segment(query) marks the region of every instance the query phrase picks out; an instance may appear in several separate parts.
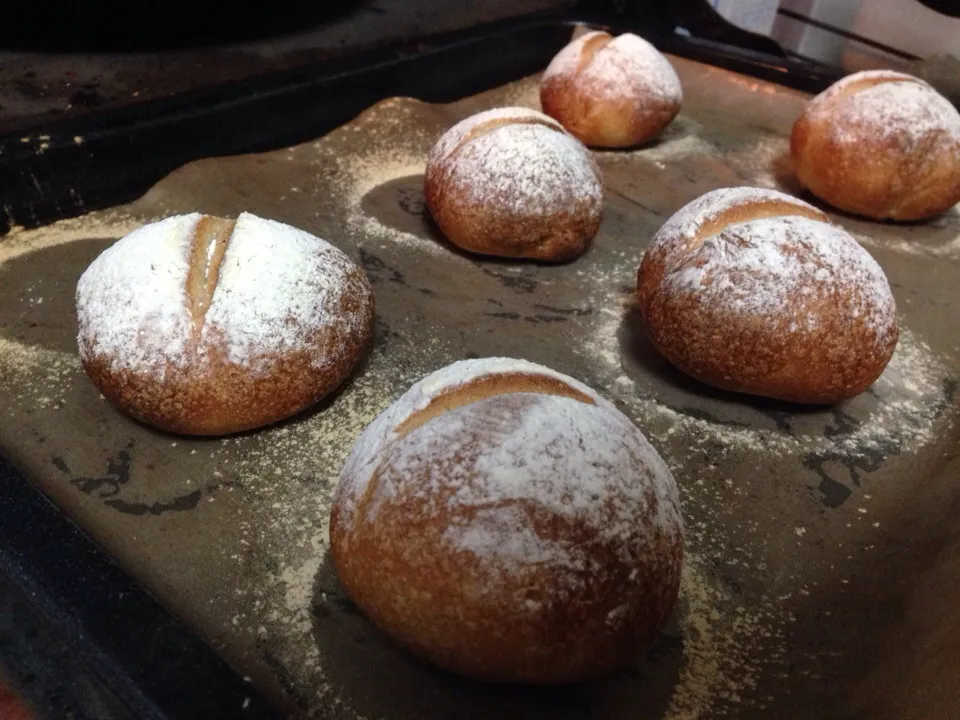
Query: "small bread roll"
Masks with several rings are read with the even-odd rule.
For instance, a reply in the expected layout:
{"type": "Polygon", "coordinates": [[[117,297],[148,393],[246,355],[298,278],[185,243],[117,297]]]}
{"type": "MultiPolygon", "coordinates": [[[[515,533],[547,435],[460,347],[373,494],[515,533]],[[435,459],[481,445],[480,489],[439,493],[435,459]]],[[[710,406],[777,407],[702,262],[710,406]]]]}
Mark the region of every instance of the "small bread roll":
{"type": "Polygon", "coordinates": [[[429,155],[425,175],[425,196],[430,212],[444,234],[454,244],[471,252],[505,257],[560,261],[571,259],[583,253],[599,229],[603,211],[602,174],[585,147],[555,121],[539,112],[521,108],[503,108],[482,112],[457,123],[441,137],[429,155]]]}
{"type": "Polygon", "coordinates": [[[568,131],[588,146],[615,148],[632,146],[647,142],[661,133],[679,112],[683,98],[681,83],[670,62],[651,44],[638,36],[628,33],[614,37],[604,31],[585,33],[570,43],[554,57],[541,78],[540,95],[542,110],[561,123],[568,131]]]}
{"type": "Polygon", "coordinates": [[[527,361],[491,358],[458,362],[422,379],[372,423],[357,440],[343,468],[334,499],[330,526],[332,559],[346,592],[383,631],[420,657],[447,670],[484,680],[518,683],[554,683],[584,680],[636,661],[665,625],[678,593],[683,553],[683,531],[677,488],[668,468],[639,430],[611,404],[576,380],[527,361]]]}
{"type": "Polygon", "coordinates": [[[794,124],[791,139],[791,152],[799,181],[820,199],[840,209],[874,219],[915,220],[940,214],[960,201],[960,113],[932,87],[918,78],[892,71],[864,71],[847,76],[814,98],[794,124]]]}
{"type": "Polygon", "coordinates": [[[124,237],[101,254],[80,277],[76,292],[79,354],[85,371],[106,398],[129,414],[161,430],[192,435],[219,435],[247,430],[281,420],[318,401],[346,378],[370,342],[374,312],[373,292],[365,275],[344,253],[320,239],[293,227],[244,213],[234,221],[195,213],[171,217],[145,226],[124,237]]]}
{"type": "Polygon", "coordinates": [[[772,190],[740,187],[711,191],[681,209],[662,226],[645,253],[638,272],[638,302],[652,342],[668,360],[689,375],[718,388],[802,403],[835,403],[861,393],[879,377],[893,354],[900,333],[894,298],[882,269],[848,233],[830,222],[821,211],[797,199],[772,190]]]}

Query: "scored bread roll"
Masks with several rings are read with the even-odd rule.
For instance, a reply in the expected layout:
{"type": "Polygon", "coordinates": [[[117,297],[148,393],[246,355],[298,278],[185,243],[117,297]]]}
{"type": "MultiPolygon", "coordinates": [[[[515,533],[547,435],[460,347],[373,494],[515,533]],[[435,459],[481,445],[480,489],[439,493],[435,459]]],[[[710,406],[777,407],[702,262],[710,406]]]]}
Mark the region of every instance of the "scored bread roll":
{"type": "Polygon", "coordinates": [[[79,355],[86,373],[107,399],[132,416],[162,430],[193,435],[219,435],[251,429],[283,419],[318,401],[346,378],[370,342],[374,310],[373,292],[362,270],[337,248],[299,229],[247,213],[232,220],[192,213],[150,223],[121,239],[96,258],[79,279],[76,292],[79,355]]]}
{"type": "Polygon", "coordinates": [[[803,403],[835,403],[859,394],[878,378],[890,360],[900,335],[894,299],[883,271],[866,250],[818,209],[778,191],[741,187],[711,191],[681,209],[663,225],[644,254],[638,273],[638,302],[652,342],[668,360],[689,375],[719,388],[803,403]]]}
{"type": "Polygon", "coordinates": [[[634,146],[649,141],[661,133],[679,112],[683,99],[681,83],[670,62],[649,42],[633,34],[627,33],[614,37],[604,31],[593,31],[576,38],[559,52],[548,66],[541,79],[540,96],[543,111],[558,121],[576,137],[589,146],[614,148],[634,146]]]}
{"type": "Polygon", "coordinates": [[[538,112],[522,108],[500,108],[476,114],[455,125],[441,137],[429,155],[425,175],[425,201],[438,226],[452,243],[471,252],[496,256],[557,261],[569,260],[584,252],[600,227],[603,210],[603,191],[600,170],[585,147],[554,120],[538,112]]]}
{"type": "Polygon", "coordinates": [[[960,115],[950,102],[924,81],[903,73],[881,70],[855,73],[844,78],[814,98],[794,124],[791,139],[791,151],[798,180],[816,196],[837,208],[874,219],[913,220],[927,218],[944,212],[960,201],[960,115]]]}
{"type": "Polygon", "coordinates": [[[483,680],[520,683],[570,682],[596,676],[637,660],[665,624],[677,597],[683,553],[683,531],[677,488],[668,468],[639,430],[611,404],[578,381],[536,364],[518,360],[492,358],[457,362],[420,380],[363,431],[346,461],[334,498],[330,528],[332,560],[345,590],[371,620],[389,636],[420,657],[447,670],[483,680]]]}

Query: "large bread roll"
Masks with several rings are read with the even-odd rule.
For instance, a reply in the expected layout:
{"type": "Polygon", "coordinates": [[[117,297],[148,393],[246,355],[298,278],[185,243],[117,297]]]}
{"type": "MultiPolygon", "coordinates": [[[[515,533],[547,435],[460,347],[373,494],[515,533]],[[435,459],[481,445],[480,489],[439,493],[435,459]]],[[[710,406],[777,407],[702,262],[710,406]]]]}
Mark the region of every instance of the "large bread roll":
{"type": "Polygon", "coordinates": [[[893,354],[900,333],[894,299],[882,269],[850,235],[809,204],[773,190],[740,187],[711,191],[681,209],[661,227],[645,254],[638,272],[638,301],[652,342],[669,361],[693,377],[719,388],[803,403],[835,403],[861,393],[879,377],[893,354]]]}
{"type": "Polygon", "coordinates": [[[600,170],[585,147],[554,120],[538,112],[522,108],[500,108],[476,114],[455,125],[442,136],[429,155],[425,175],[425,200],[438,226],[452,243],[471,252],[496,256],[557,261],[569,260],[584,252],[600,227],[603,211],[603,191],[600,170]]]}
{"type": "Polygon", "coordinates": [[[912,220],[926,218],[943,212],[960,201],[960,113],[932,87],[918,78],[892,71],[864,71],[847,76],[814,98],[794,125],[791,138],[791,151],[799,181],[819,198],[842,210],[877,219],[912,220]]]}
{"type": "Polygon", "coordinates": [[[614,37],[602,30],[584,34],[570,43],[556,55],[543,74],[540,86],[541,105],[545,113],[556,119],[573,135],[589,146],[614,148],[633,146],[649,141],[661,133],[679,112],[683,98],[681,83],[670,62],[649,42],[633,34],[627,33],[614,37]]]}
{"type": "Polygon", "coordinates": [[[629,420],[587,386],[544,367],[519,360],[487,359],[458,362],[419,381],[364,431],[349,454],[335,495],[330,528],[333,563],[347,592],[378,627],[420,657],[449,670],[479,679],[521,683],[569,682],[592,677],[637,660],[664,625],[677,596],[683,552],[682,525],[676,484],[661,458],[629,420]]]}
{"type": "Polygon", "coordinates": [[[81,276],[76,291],[79,354],[87,374],[106,398],[136,418],[165,431],[197,435],[218,435],[251,429],[283,419],[318,401],[346,378],[370,341],[374,310],[373,292],[362,270],[338,249],[318,238],[287,225],[243,213],[234,221],[195,213],[171,217],[135,230],[102,253],[81,276]]]}

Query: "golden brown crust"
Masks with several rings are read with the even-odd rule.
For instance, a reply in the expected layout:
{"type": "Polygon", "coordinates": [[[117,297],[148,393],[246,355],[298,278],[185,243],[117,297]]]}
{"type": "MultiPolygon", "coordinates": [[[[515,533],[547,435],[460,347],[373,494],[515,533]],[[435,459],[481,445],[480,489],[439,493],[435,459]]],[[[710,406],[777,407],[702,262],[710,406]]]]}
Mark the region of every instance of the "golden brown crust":
{"type": "Polygon", "coordinates": [[[583,590],[570,598],[557,597],[557,578],[548,570],[527,573],[521,586],[505,588],[479,602],[476,593],[491,573],[471,553],[441,554],[443,521],[415,522],[409,518],[423,518],[428,510],[411,503],[382,510],[364,533],[355,533],[349,540],[349,550],[343,550],[347,534],[336,507],[331,518],[331,549],[335,553],[338,575],[347,592],[377,626],[422,659],[450,671],[484,681],[526,684],[579,682],[599,677],[630,664],[661,634],[679,593],[679,582],[657,582],[666,567],[681,567],[683,559],[683,543],[662,541],[650,552],[657,559],[647,561],[651,580],[643,592],[638,592],[630,577],[635,566],[624,562],[615,543],[601,543],[586,527],[543,510],[534,503],[517,503],[535,535],[546,541],[590,546],[591,570],[582,573],[583,590]],[[614,611],[629,619],[613,633],[605,620],[614,611]],[[545,611],[533,613],[523,611],[526,601],[545,604],[545,611]],[[422,602],[422,594],[429,595],[429,603],[422,602]]]}
{"type": "Polygon", "coordinates": [[[588,146],[603,148],[619,148],[639,145],[655,138],[673,121],[681,108],[681,97],[677,95],[641,91],[625,86],[615,93],[601,84],[601,80],[587,72],[593,63],[616,62],[606,54],[624,53],[623,49],[609,47],[614,37],[607,33],[598,31],[570,44],[581,44],[577,62],[549,68],[541,80],[540,91],[541,106],[546,114],[556,119],[572,134],[588,146]]]}
{"type": "Polygon", "coordinates": [[[360,305],[366,316],[366,331],[360,339],[346,334],[318,333],[311,341],[314,351],[294,353],[269,359],[269,373],[250,373],[227,361],[223,353],[209,347],[195,352],[187,369],[170,365],[162,382],[152,375],[114,367],[109,359],[95,356],[83,360],[83,368],[94,384],[109,401],[135,418],[161,430],[179,434],[202,436],[217,436],[247,431],[283,420],[313,405],[339,386],[349,375],[357,361],[368,350],[372,335],[374,304],[372,292],[357,282],[346,304],[360,305]],[[318,352],[336,358],[338,362],[318,368],[313,360],[318,352]]]}
{"type": "Polygon", "coordinates": [[[640,294],[656,298],[645,306],[644,316],[650,338],[655,347],[681,371],[705,383],[721,389],[806,404],[833,404],[854,397],[869,388],[883,372],[896,346],[900,328],[894,329],[878,347],[875,331],[859,322],[851,322],[835,311],[834,297],[825,296],[807,310],[827,319],[801,338],[789,330],[793,317],[786,313],[774,327],[753,325],[723,306],[706,305],[692,296],[673,297],[655,292],[655,267],[649,263],[640,273],[640,294]]]}
{"type": "MultiPolygon", "coordinates": [[[[854,104],[859,94],[885,84],[908,84],[925,92],[931,103],[947,103],[933,88],[917,78],[892,72],[860,73],[842,81],[813,99],[794,125],[791,135],[791,152],[798,180],[816,196],[842,210],[875,219],[913,220],[928,218],[944,212],[960,201],[960,138],[950,128],[931,129],[924,134],[912,137],[923,117],[879,117],[857,112],[854,104]]],[[[891,101],[890,113],[896,112],[896,101],[891,101]]]]}
{"type": "Polygon", "coordinates": [[[549,395],[560,395],[588,404],[594,404],[593,399],[555,378],[524,373],[510,373],[477,378],[454,388],[437,396],[425,407],[419,410],[406,419],[395,431],[400,438],[443,413],[493,396],[521,392],[531,392],[549,395]]]}
{"type": "MultiPolygon", "coordinates": [[[[332,509],[330,530],[332,558],[346,592],[382,630],[423,659],[448,670],[481,680],[516,683],[565,683],[598,677],[634,661],[661,631],[677,599],[683,554],[682,531],[652,531],[648,545],[597,536],[597,528],[549,510],[545,505],[523,498],[506,498],[481,505],[458,501],[455,487],[438,486],[426,494],[418,489],[430,484],[429,476],[449,470],[442,449],[433,457],[391,464],[391,448],[384,448],[377,459],[377,468],[349,521],[339,496],[332,509]],[[450,528],[468,526],[479,514],[500,510],[515,512],[539,542],[583,549],[587,562],[579,570],[535,559],[509,575],[481,554],[458,549],[445,540],[450,528]],[[379,485],[400,488],[371,512],[372,496],[379,485]]],[[[512,418],[523,415],[543,390],[594,407],[595,401],[578,390],[551,377],[520,374],[482,377],[442,396],[396,429],[400,445],[417,428],[467,404],[474,414],[473,433],[455,459],[462,471],[471,467],[470,459],[486,443],[495,443],[512,418]]],[[[632,466],[622,468],[626,478],[649,477],[652,469],[636,456],[632,466]]],[[[648,533],[645,525],[656,522],[636,506],[636,533],[648,533]]],[[[598,507],[620,501],[614,497],[597,498],[598,507]]],[[[358,480],[344,477],[341,483],[358,480]]]]}
{"type": "MultiPolygon", "coordinates": [[[[857,286],[851,274],[850,283],[832,281],[832,271],[823,263],[823,281],[814,273],[799,278],[795,293],[784,306],[761,316],[755,312],[745,313],[739,304],[725,301],[723,293],[697,292],[678,287],[675,281],[681,274],[703,267],[704,257],[698,250],[709,237],[723,249],[717,254],[730,258],[730,265],[702,282],[741,282],[752,269],[737,270],[734,258],[744,245],[737,233],[726,230],[734,224],[762,218],[803,217],[825,224],[826,216],[807,205],[775,200],[765,201],[749,200],[702,225],[692,240],[673,229],[661,231],[644,256],[637,274],[637,296],[651,342],[669,361],[685,373],[717,388],[795,402],[817,404],[837,403],[861,393],[877,380],[892,356],[899,337],[899,325],[885,279],[878,289],[877,303],[889,303],[889,308],[872,316],[866,313],[865,297],[875,290],[857,286]]],[[[788,237],[782,252],[802,263],[816,263],[800,238],[791,246],[788,237]]],[[[789,232],[802,239],[801,231],[770,226],[770,242],[778,234],[789,232]]]]}
{"type": "Polygon", "coordinates": [[[461,205],[452,197],[456,192],[446,188],[442,180],[437,180],[438,173],[427,170],[425,186],[426,200],[434,219],[446,238],[459,247],[470,252],[499,257],[530,259],[553,262],[566,262],[583,254],[592,238],[596,236],[602,220],[601,214],[578,208],[556,212],[546,221],[539,218],[519,217],[496,206],[461,205]]]}
{"type": "Polygon", "coordinates": [[[444,235],[455,245],[470,252],[493,256],[563,262],[581,255],[599,230],[603,209],[599,168],[584,148],[581,154],[574,146],[567,157],[546,156],[557,151],[553,148],[530,145],[526,152],[531,153],[528,165],[578,163],[582,169],[572,177],[587,177],[588,187],[561,187],[562,197],[529,199],[528,194],[540,192],[536,183],[501,183],[489,177],[470,174],[476,166],[462,167],[460,162],[465,148],[476,143],[497,143],[491,136],[494,131],[508,126],[535,125],[575,141],[550,119],[534,117],[525,112],[514,116],[491,118],[470,129],[448,152],[433,152],[426,166],[424,185],[425,199],[432,216],[444,235]],[[468,184],[487,187],[484,193],[466,189],[468,184]],[[524,205],[528,200],[538,205],[537,210],[527,210],[524,205]]]}
{"type": "Polygon", "coordinates": [[[235,221],[206,217],[200,219],[192,240],[189,269],[185,281],[185,299],[193,322],[184,344],[184,358],[168,363],[160,374],[153,367],[134,368],[118,366],[114,358],[96,352],[96,327],[80,327],[81,359],[84,370],[106,399],[138,420],[165,431],[187,435],[210,436],[237,433],[277,422],[308,408],[340,385],[349,375],[359,358],[367,351],[371,340],[375,308],[373,291],[363,271],[353,267],[342,284],[336,316],[359,318],[359,328],[339,322],[326,323],[304,334],[301,349],[280,355],[256,354],[246,366],[229,360],[226,340],[206,324],[206,317],[219,277],[219,267],[228,246],[235,221]]]}

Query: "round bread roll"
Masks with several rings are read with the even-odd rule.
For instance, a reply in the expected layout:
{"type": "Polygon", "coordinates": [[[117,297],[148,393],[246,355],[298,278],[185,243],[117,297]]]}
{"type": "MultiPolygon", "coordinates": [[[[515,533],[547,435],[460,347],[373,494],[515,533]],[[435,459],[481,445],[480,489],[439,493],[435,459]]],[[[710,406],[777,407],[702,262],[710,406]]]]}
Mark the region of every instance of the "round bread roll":
{"type": "Polygon", "coordinates": [[[915,220],[940,214],[960,201],[960,115],[950,102],[924,81],[902,73],[887,71],[864,71],[847,76],[814,98],[794,125],[791,138],[791,152],[799,181],[819,198],[840,209],[874,219],[915,220]]]}
{"type": "Polygon", "coordinates": [[[689,375],[718,388],[802,403],[835,403],[859,394],[878,378],[890,360],[900,333],[894,298],[882,269],[848,233],[830,222],[821,211],[797,199],[772,190],[740,187],[711,191],[679,210],[662,226],[645,253],[638,272],[638,302],[652,342],[668,360],[689,375]]]}
{"type": "Polygon", "coordinates": [[[101,254],[80,277],[76,292],[79,354],[86,372],[104,397],[132,416],[164,431],[194,435],[220,435],[251,429],[281,420],[313,404],[342,383],[370,343],[375,302],[367,277],[344,253],[324,241],[296,228],[243,212],[235,221],[195,213],[171,217],[145,226],[124,237],[101,254]]]}
{"type": "Polygon", "coordinates": [[[422,379],[372,423],[359,438],[346,461],[334,499],[330,531],[333,563],[348,594],[380,629],[421,658],[450,671],[482,680],[516,683],[556,683],[583,680],[636,661],[665,625],[678,593],[683,552],[683,531],[677,488],[668,468],[639,430],[611,404],[578,381],[528,361],[494,358],[457,362],[422,379]]]}
{"type": "Polygon", "coordinates": [[[522,108],[501,108],[479,113],[456,124],[441,137],[429,155],[425,175],[426,204],[441,230],[452,243],[470,252],[506,257],[558,261],[569,260],[583,253],[599,229],[603,211],[603,190],[600,170],[585,147],[552,119],[538,112],[522,108]]]}
{"type": "Polygon", "coordinates": [[[556,119],[572,134],[589,146],[615,148],[632,146],[647,142],[661,133],[679,112],[683,98],[681,83],[670,62],[651,44],[638,36],[628,33],[614,37],[604,31],[585,33],[570,43],[556,55],[543,74],[540,85],[541,105],[545,113],[556,119]]]}

